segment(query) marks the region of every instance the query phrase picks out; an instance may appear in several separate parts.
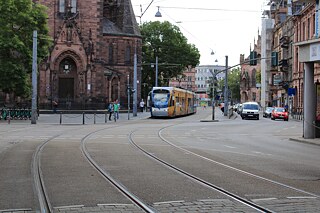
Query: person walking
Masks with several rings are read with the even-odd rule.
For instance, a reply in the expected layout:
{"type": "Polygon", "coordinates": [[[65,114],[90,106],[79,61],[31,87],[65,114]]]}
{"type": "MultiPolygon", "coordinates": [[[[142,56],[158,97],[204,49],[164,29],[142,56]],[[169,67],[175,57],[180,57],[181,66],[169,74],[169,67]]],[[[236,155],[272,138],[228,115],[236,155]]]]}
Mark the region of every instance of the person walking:
{"type": "Polygon", "coordinates": [[[145,111],[144,110],[144,108],[145,104],[143,99],[141,99],[141,101],[139,105],[140,107],[141,112],[145,111]]]}
{"type": "Polygon", "coordinates": [[[224,103],[223,102],[219,104],[219,106],[222,112],[223,115],[224,113],[224,103]]]}
{"type": "Polygon", "coordinates": [[[114,110],[113,105],[113,104],[111,101],[108,106],[109,117],[109,121],[111,121],[111,117],[114,110]]]}
{"type": "Polygon", "coordinates": [[[52,101],[53,107],[53,113],[57,113],[58,103],[58,102],[54,100],[52,101]]]}
{"type": "Polygon", "coordinates": [[[113,105],[113,110],[117,119],[119,119],[119,113],[120,105],[118,101],[119,100],[115,100],[115,101],[113,105]]]}

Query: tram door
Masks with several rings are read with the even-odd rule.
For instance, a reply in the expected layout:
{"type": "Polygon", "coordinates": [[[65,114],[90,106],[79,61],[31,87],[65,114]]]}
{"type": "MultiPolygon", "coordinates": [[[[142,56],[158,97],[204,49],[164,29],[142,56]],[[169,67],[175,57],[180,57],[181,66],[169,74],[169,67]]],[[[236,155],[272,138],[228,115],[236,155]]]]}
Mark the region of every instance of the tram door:
{"type": "Polygon", "coordinates": [[[59,78],[59,99],[65,99],[63,100],[69,99],[73,99],[74,95],[74,78],[59,78]]]}

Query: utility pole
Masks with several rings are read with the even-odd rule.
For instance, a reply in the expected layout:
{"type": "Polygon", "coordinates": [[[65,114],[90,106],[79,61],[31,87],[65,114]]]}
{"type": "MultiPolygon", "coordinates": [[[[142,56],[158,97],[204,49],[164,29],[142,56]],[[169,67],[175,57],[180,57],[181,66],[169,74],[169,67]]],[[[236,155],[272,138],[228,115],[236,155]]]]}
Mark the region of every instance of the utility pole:
{"type": "Polygon", "coordinates": [[[215,118],[215,87],[214,83],[215,85],[215,79],[216,75],[211,69],[210,72],[212,75],[212,83],[211,81],[212,85],[212,119],[214,122],[215,118]]]}
{"type": "Polygon", "coordinates": [[[32,103],[31,120],[31,124],[36,124],[36,121],[38,117],[37,114],[37,31],[33,31],[33,54],[32,73],[32,103]]]}
{"type": "Polygon", "coordinates": [[[156,56],[156,67],[155,80],[155,87],[158,87],[158,56],[156,56]]]}
{"type": "Polygon", "coordinates": [[[133,87],[134,91],[133,96],[133,116],[136,117],[137,115],[137,92],[138,94],[137,87],[137,47],[135,47],[134,60],[134,72],[133,87]]]}
{"type": "Polygon", "coordinates": [[[225,82],[224,80],[225,84],[224,99],[224,116],[228,116],[228,56],[225,56],[226,63],[225,68],[225,82]]]}
{"type": "Polygon", "coordinates": [[[130,80],[129,82],[130,78],[129,80],[129,75],[127,75],[127,89],[128,103],[128,120],[130,120],[130,80]]]}

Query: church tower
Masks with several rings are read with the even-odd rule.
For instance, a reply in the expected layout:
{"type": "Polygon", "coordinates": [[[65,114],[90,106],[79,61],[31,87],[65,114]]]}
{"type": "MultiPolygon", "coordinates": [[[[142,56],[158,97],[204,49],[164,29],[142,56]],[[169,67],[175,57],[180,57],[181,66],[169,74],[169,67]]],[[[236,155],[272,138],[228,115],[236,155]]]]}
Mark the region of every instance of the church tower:
{"type": "MultiPolygon", "coordinates": [[[[123,106],[127,106],[127,80],[129,75],[129,84],[133,84],[134,56],[135,52],[138,57],[138,81],[141,77],[141,36],[132,7],[130,0],[37,0],[38,3],[45,5],[48,9],[48,22],[51,36],[53,43],[49,57],[44,61],[40,67],[39,98],[40,107],[45,107],[50,108],[52,100],[58,101],[61,108],[84,109],[100,109],[104,107],[105,103],[118,99],[123,106]]],[[[138,83],[138,99],[140,99],[140,93],[141,85],[138,83]]]]}

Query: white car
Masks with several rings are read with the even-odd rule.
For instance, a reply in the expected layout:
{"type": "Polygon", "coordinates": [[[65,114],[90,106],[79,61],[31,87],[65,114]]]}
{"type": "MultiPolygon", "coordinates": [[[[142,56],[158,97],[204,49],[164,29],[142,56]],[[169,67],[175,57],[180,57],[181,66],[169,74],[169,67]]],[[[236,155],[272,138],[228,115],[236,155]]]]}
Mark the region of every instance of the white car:
{"type": "Polygon", "coordinates": [[[259,104],[256,102],[246,102],[242,104],[242,110],[241,115],[242,119],[251,118],[259,120],[259,104]]]}

